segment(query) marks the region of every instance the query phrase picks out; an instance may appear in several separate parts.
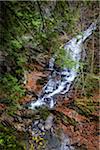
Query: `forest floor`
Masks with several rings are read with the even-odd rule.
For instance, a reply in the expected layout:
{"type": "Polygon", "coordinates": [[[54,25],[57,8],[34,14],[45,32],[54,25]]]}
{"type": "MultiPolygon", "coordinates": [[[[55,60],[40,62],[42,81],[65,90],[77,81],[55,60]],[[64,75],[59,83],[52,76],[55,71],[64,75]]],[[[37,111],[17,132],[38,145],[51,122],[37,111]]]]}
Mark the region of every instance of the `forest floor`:
{"type": "MultiPolygon", "coordinates": [[[[95,93],[93,97],[92,98],[92,105],[96,106],[95,107],[95,109],[91,112],[88,113],[88,108],[85,109],[84,106],[88,107],[88,102],[86,97],[80,98],[78,94],[76,96],[74,90],[73,93],[70,98],[67,98],[63,99],[62,96],[59,96],[58,101],[58,103],[55,109],[54,115],[58,118],[56,119],[61,121],[56,121],[56,123],[57,127],[63,129],[65,133],[69,136],[71,143],[77,150],[96,150],[98,149],[99,141],[98,135],[99,133],[99,123],[98,125],[99,119],[98,121],[99,115],[99,105],[98,105],[100,97],[98,91],[95,91],[95,93]],[[76,101],[80,101],[77,103],[82,103],[81,105],[79,104],[79,106],[75,106],[73,103],[76,101]],[[64,119],[60,118],[59,115],[57,114],[63,114],[64,118],[64,119]],[[81,113],[82,109],[81,107],[83,106],[83,113],[82,111],[81,113]],[[84,114],[87,113],[89,114],[84,114]],[[84,112],[85,111],[87,112],[84,112]]],[[[38,83],[37,80],[42,78],[40,77],[45,77],[49,74],[47,73],[41,73],[41,71],[34,71],[28,74],[28,81],[25,87],[26,87],[28,91],[35,92],[37,96],[41,91],[43,86],[38,83]]],[[[32,98],[32,95],[28,95],[22,99],[21,100],[20,102],[23,104],[27,102],[30,102],[31,99],[35,99],[34,97],[32,98]]],[[[91,105],[90,107],[92,107],[91,105]]]]}

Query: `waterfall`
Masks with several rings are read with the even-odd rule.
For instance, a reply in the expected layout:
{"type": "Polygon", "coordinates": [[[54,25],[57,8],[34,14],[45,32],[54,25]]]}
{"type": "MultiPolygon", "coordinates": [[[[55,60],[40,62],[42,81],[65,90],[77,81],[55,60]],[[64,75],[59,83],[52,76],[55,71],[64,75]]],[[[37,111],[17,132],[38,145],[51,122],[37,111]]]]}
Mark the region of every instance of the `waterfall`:
{"type": "MultiPolygon", "coordinates": [[[[42,92],[38,98],[37,101],[33,102],[35,101],[31,102],[29,109],[35,109],[33,108],[38,107],[44,105],[48,106],[49,108],[53,108],[56,103],[56,96],[60,94],[64,94],[68,92],[72,83],[77,76],[78,70],[80,66],[79,63],[80,59],[81,61],[81,56],[82,52],[84,49],[83,44],[85,41],[92,33],[96,28],[96,24],[94,23],[92,23],[86,31],[84,31],[80,34],[73,38],[68,42],[65,44],[64,49],[67,55],[67,53],[68,53],[73,61],[77,62],[71,69],[67,68],[65,68],[58,70],[54,67],[55,61],[55,56],[50,59],[49,64],[49,70],[53,72],[52,73],[48,78],[48,81],[46,85],[43,88],[42,92]],[[59,79],[57,78],[58,76],[59,78],[59,79]]],[[[83,57],[85,57],[84,55],[83,57]]]]}

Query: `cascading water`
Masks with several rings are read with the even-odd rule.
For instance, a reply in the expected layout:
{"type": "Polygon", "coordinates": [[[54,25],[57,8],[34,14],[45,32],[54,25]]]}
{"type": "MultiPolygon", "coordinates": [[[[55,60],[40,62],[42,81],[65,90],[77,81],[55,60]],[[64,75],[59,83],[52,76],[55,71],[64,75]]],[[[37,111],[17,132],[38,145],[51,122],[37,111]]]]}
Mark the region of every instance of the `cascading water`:
{"type": "MultiPolygon", "coordinates": [[[[68,92],[72,83],[77,76],[77,71],[80,65],[79,64],[80,58],[81,60],[81,56],[83,49],[83,44],[88,37],[92,34],[93,30],[97,29],[96,28],[96,24],[94,23],[92,23],[88,29],[81,34],[76,36],[76,37],[71,39],[70,41],[66,43],[64,47],[66,54],[68,53],[73,61],[78,62],[70,69],[65,68],[58,71],[58,70],[54,68],[55,58],[56,57],[52,57],[49,62],[49,70],[53,72],[52,73],[48,78],[48,81],[46,85],[43,88],[42,92],[37,101],[31,103],[29,108],[31,109],[35,109],[33,108],[38,107],[43,105],[50,106],[48,107],[53,108],[56,102],[56,96],[59,94],[64,94],[68,92]],[[59,79],[56,78],[59,76],[59,79]]],[[[84,55],[83,57],[85,57],[84,55]]]]}

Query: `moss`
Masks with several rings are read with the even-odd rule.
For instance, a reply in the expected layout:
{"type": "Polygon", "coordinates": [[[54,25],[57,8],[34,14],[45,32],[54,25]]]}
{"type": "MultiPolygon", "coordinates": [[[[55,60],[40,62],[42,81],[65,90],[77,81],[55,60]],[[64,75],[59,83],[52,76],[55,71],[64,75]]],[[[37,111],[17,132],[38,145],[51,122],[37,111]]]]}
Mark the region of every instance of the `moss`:
{"type": "Polygon", "coordinates": [[[38,108],[38,114],[39,114],[41,119],[46,120],[50,113],[49,109],[46,107],[41,107],[43,108],[38,108]]]}

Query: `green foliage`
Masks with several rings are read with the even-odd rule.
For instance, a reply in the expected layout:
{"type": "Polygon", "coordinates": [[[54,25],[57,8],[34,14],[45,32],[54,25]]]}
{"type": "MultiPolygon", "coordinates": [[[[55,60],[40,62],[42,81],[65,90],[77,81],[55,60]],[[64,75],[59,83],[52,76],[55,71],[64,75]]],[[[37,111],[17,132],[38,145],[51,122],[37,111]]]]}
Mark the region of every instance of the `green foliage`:
{"type": "Polygon", "coordinates": [[[3,45],[3,50],[5,50],[11,58],[15,65],[21,67],[22,70],[24,64],[20,63],[19,64],[19,57],[21,57],[20,62],[26,62],[28,58],[26,52],[27,50],[25,49],[21,52],[21,48],[30,43],[31,44],[33,48],[40,49],[43,51],[48,52],[49,49],[53,52],[55,48],[55,52],[61,45],[61,44],[58,38],[61,31],[69,32],[73,34],[73,30],[75,34],[75,32],[74,28],[76,24],[79,19],[79,11],[77,7],[70,8],[68,3],[64,1],[60,2],[57,2],[57,5],[56,5],[54,10],[52,11],[50,16],[47,15],[45,11],[45,7],[48,7],[49,3],[50,2],[23,2],[19,3],[16,1],[14,2],[4,2],[4,6],[9,19],[8,18],[6,22],[7,24],[7,28],[3,27],[2,27],[5,33],[6,33],[5,38],[7,40],[4,47],[4,43],[3,45]],[[31,36],[31,41],[22,38],[24,34],[29,34],[27,35],[31,36]]]}
{"type": "Polygon", "coordinates": [[[2,78],[0,84],[0,86],[1,84],[0,89],[3,89],[3,91],[5,94],[6,96],[7,94],[7,98],[12,100],[13,102],[13,99],[15,103],[16,101],[17,100],[23,96],[25,92],[25,91],[21,86],[18,81],[18,79],[10,74],[7,74],[3,77],[2,78]]]}
{"type": "Polygon", "coordinates": [[[57,57],[56,62],[60,67],[65,68],[69,68],[70,69],[75,68],[75,67],[78,62],[72,60],[71,55],[70,57],[70,53],[69,53],[62,48],[61,47],[57,53],[57,57]]]}
{"type": "Polygon", "coordinates": [[[84,5],[87,6],[91,5],[92,3],[92,1],[87,0],[83,0],[84,5]]]}
{"type": "Polygon", "coordinates": [[[54,14],[57,13],[57,15],[55,17],[58,24],[59,29],[62,30],[61,26],[63,26],[64,31],[70,34],[75,33],[76,26],[78,19],[79,21],[80,16],[78,7],[70,7],[68,2],[64,1],[62,2],[58,2],[57,5],[57,10],[56,8],[54,14]]]}
{"type": "Polygon", "coordinates": [[[41,118],[44,120],[46,120],[50,113],[50,112],[47,107],[41,107],[43,108],[38,108],[39,113],[41,118]]]}
{"type": "Polygon", "coordinates": [[[90,97],[94,95],[95,93],[99,93],[98,88],[99,90],[99,83],[100,79],[99,74],[99,70],[96,64],[97,64],[99,60],[95,62],[95,59],[92,60],[92,56],[93,54],[91,50],[89,51],[88,52],[87,59],[85,63],[81,63],[80,68],[80,72],[81,72],[76,85],[76,90],[79,89],[77,90],[81,90],[82,94],[83,95],[89,98],[90,97]]]}
{"type": "Polygon", "coordinates": [[[99,82],[98,77],[94,78],[96,76],[90,75],[92,74],[87,74],[85,79],[84,82],[84,87],[85,93],[88,97],[92,96],[95,90],[98,90],[99,86],[99,82]]]}
{"type": "MultiPolygon", "coordinates": [[[[31,144],[30,149],[31,150],[35,150],[37,147],[37,150],[40,150],[45,149],[47,141],[46,143],[46,141],[43,137],[39,136],[35,137],[33,135],[32,139],[32,143],[34,144],[31,144]]],[[[41,133],[44,135],[46,133],[41,133]]]]}
{"type": "Polygon", "coordinates": [[[18,150],[16,149],[21,150],[25,150],[23,146],[23,145],[20,144],[16,137],[16,133],[15,135],[16,132],[12,129],[7,127],[7,128],[2,126],[1,124],[0,126],[0,150],[18,150]]]}
{"type": "Polygon", "coordinates": [[[22,43],[21,43],[17,40],[12,40],[11,43],[11,48],[14,49],[20,49],[22,47],[22,43]]]}

